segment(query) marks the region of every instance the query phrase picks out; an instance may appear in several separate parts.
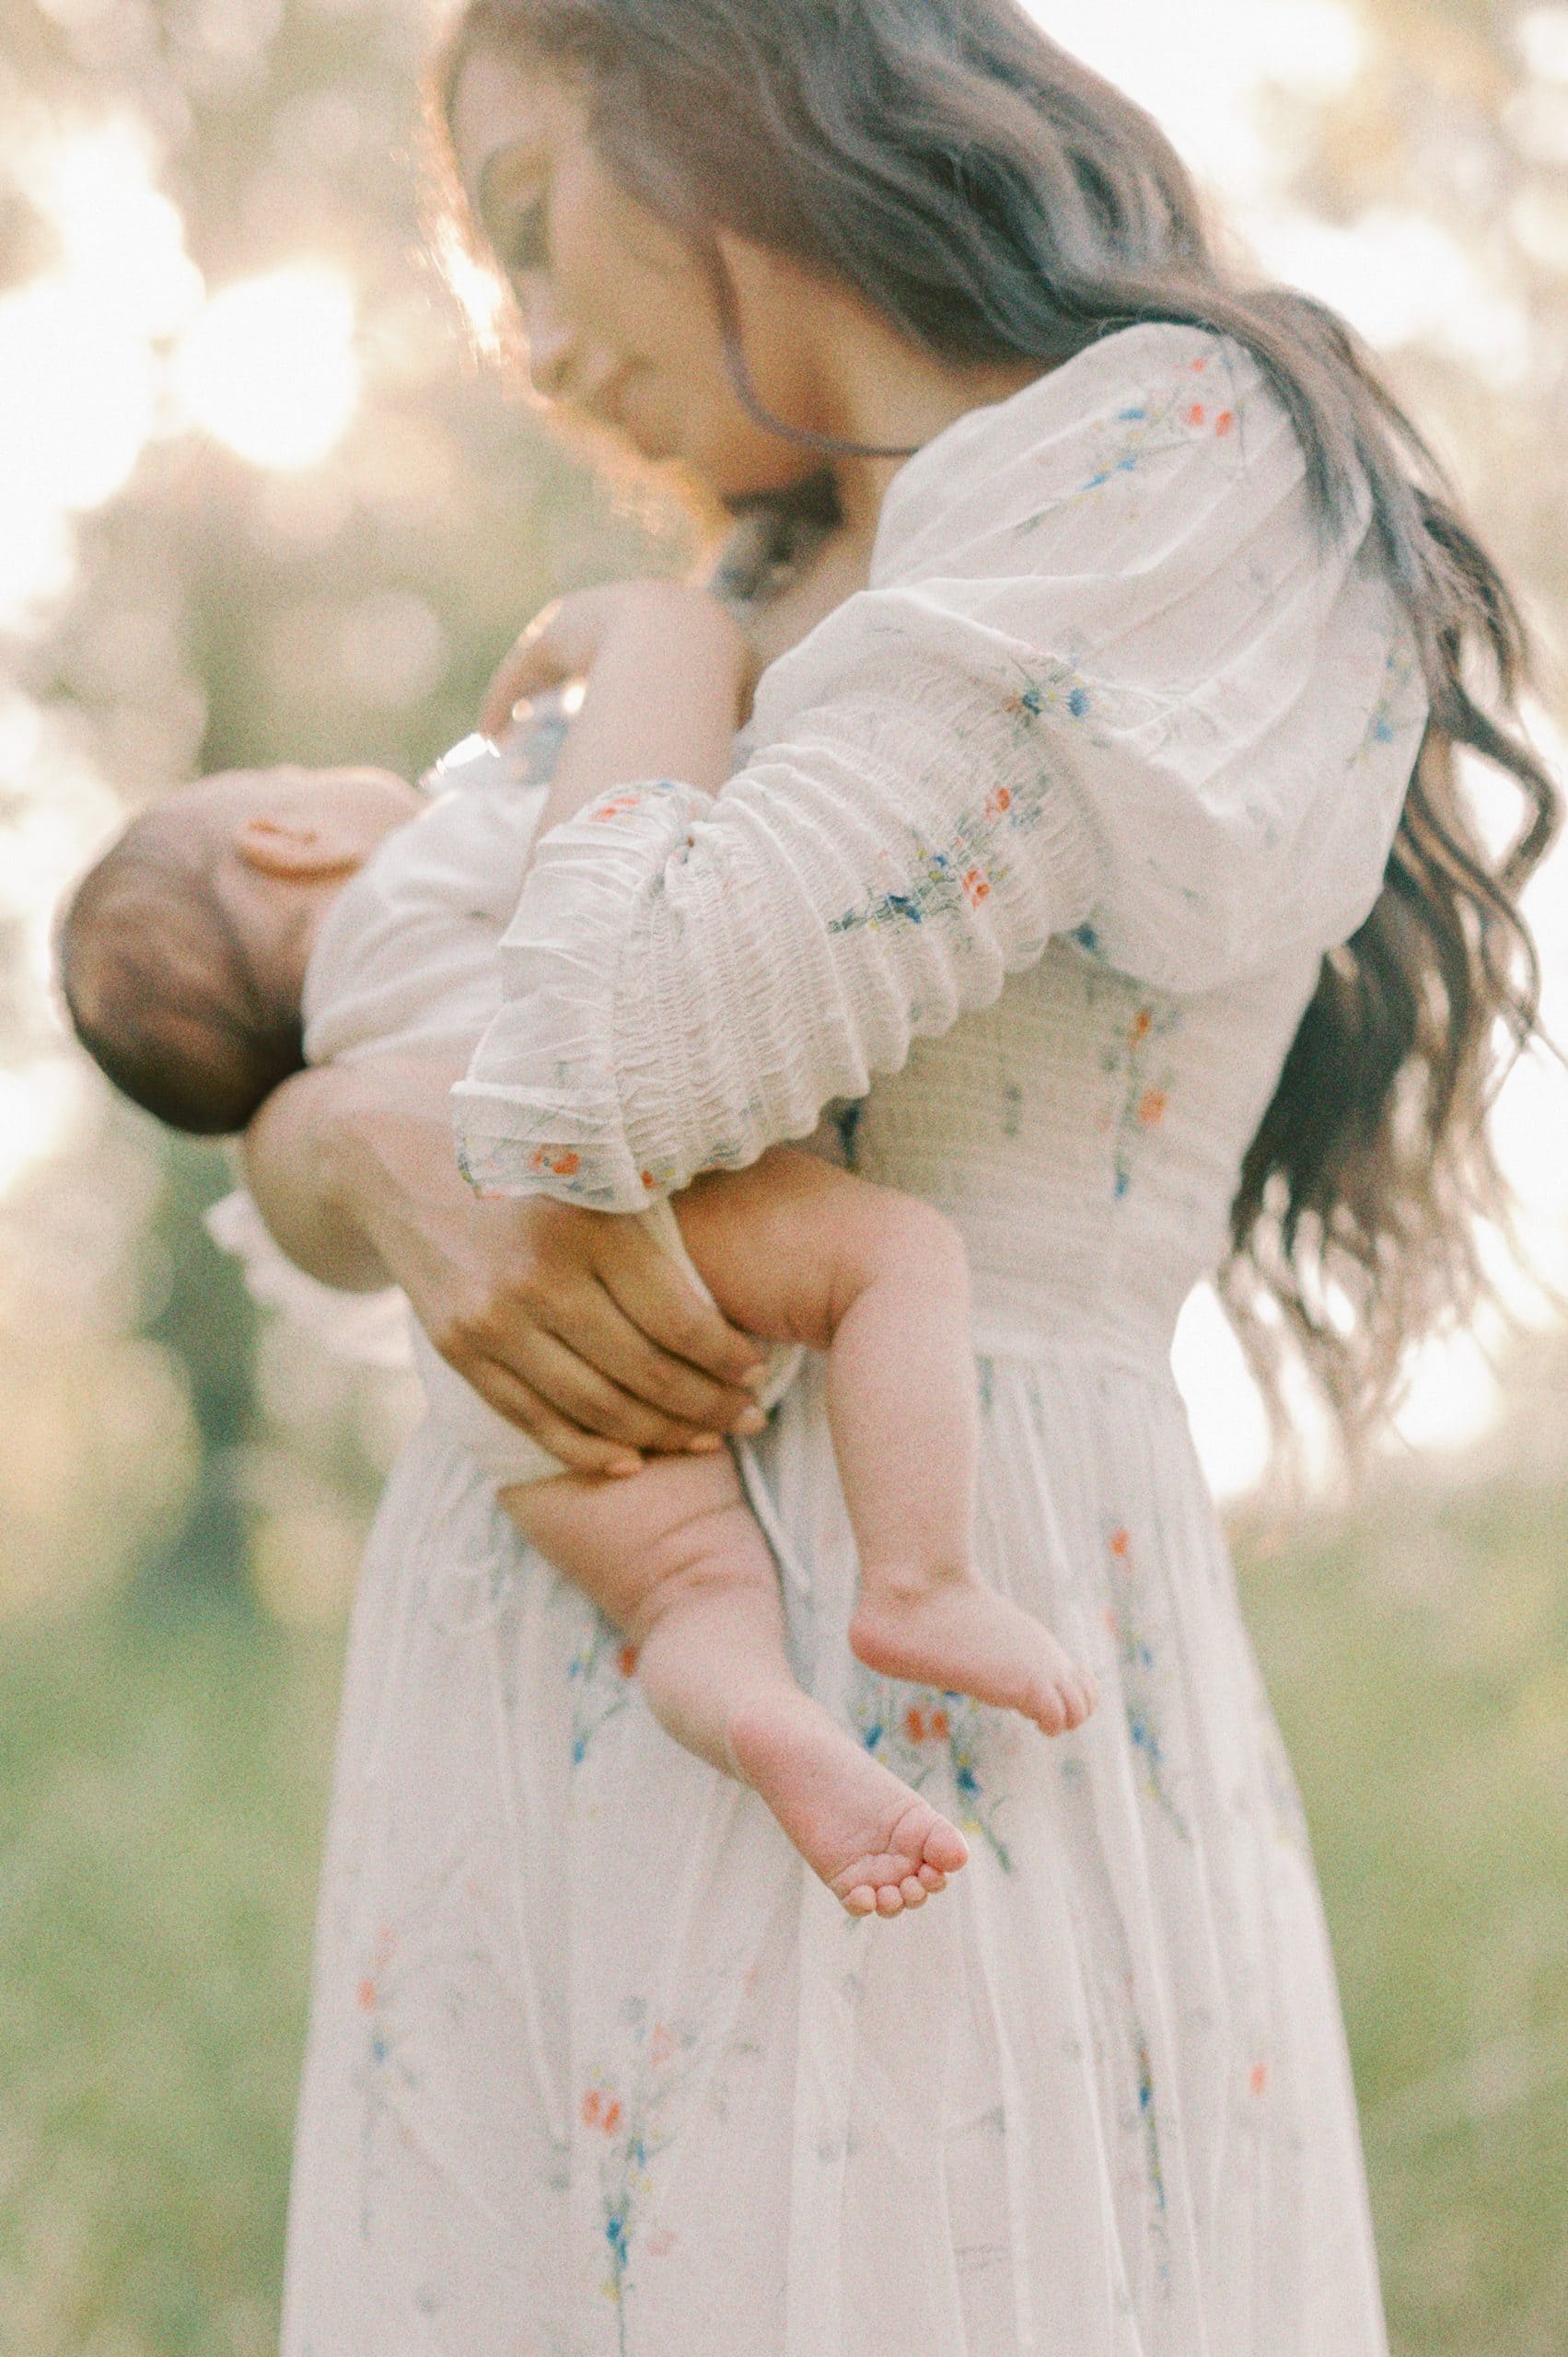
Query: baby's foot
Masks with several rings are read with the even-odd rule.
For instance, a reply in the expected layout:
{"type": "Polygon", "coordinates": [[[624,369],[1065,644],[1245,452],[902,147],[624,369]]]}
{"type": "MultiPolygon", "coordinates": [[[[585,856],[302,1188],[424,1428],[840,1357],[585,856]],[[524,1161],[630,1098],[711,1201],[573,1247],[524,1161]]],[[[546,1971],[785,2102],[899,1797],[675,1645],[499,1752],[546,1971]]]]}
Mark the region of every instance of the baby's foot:
{"type": "Polygon", "coordinates": [[[968,1846],[958,1830],[864,1749],[818,1704],[798,1692],[753,1701],[737,1713],[730,1725],[730,1745],[738,1772],[763,1799],[807,1862],[852,1914],[892,1916],[925,1903],[968,1859],[968,1846]]]}
{"type": "Polygon", "coordinates": [[[1050,1736],[1074,1730],[1091,1714],[1098,1699],[1093,1678],[1073,1661],[1050,1631],[1018,1607],[974,1577],[934,1583],[885,1573],[865,1575],[860,1603],[848,1632],[851,1647],[862,1663],[885,1675],[1019,1712],[1050,1736]]]}

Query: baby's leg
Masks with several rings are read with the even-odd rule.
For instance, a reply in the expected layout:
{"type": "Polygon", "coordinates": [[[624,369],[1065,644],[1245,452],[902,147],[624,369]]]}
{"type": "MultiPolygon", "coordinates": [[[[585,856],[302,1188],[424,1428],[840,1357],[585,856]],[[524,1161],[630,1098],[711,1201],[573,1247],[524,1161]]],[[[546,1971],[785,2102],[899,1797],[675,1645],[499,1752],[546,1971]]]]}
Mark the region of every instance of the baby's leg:
{"type": "Polygon", "coordinates": [[[949,1224],[922,1202],[858,1180],[808,1155],[781,1147],[743,1173],[700,1178],[675,1204],[688,1249],[728,1318],[766,1340],[796,1340],[828,1352],[829,1402],[836,1455],[861,1562],[861,1599],[849,1636],[858,1658],[883,1673],[1018,1710],[1052,1736],[1079,1725],[1095,1706],[1093,1682],[1041,1624],[977,1577],[970,1554],[977,1422],[968,1275],[962,1245],[949,1224]]]}
{"type": "Polygon", "coordinates": [[[658,1459],[632,1480],[598,1481],[571,1474],[504,1492],[503,1503],[527,1537],[608,1615],[637,1648],[639,1681],[654,1713],[676,1741],[756,1789],[807,1861],[853,1913],[890,1915],[922,1902],[966,1861],[967,1846],[957,1829],[867,1753],[797,1686],[790,1669],[774,1567],[726,1451],[722,1457],[658,1459]]]}

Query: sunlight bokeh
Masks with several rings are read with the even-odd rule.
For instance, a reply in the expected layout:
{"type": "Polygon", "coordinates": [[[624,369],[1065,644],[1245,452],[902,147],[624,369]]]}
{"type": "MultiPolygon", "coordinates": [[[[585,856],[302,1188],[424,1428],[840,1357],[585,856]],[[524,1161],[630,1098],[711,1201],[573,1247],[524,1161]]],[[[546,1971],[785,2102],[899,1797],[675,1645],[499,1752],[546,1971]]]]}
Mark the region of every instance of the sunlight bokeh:
{"type": "Polygon", "coordinates": [[[302,261],[215,292],[184,335],[175,357],[172,384],[186,416],[243,459],[261,467],[292,470],[320,463],[340,442],[358,405],[362,378],[354,347],[354,291],[341,273],[314,261],[302,261]]]}

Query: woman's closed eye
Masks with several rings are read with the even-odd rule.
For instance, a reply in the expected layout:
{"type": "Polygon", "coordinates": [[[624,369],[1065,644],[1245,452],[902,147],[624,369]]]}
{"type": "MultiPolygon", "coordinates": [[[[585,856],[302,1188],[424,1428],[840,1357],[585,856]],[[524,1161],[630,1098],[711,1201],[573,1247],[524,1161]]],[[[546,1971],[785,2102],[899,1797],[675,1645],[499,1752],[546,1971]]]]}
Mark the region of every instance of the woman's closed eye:
{"type": "Polygon", "coordinates": [[[509,276],[526,275],[549,267],[549,234],[548,207],[542,195],[515,215],[505,226],[505,232],[499,242],[500,258],[509,276]]]}

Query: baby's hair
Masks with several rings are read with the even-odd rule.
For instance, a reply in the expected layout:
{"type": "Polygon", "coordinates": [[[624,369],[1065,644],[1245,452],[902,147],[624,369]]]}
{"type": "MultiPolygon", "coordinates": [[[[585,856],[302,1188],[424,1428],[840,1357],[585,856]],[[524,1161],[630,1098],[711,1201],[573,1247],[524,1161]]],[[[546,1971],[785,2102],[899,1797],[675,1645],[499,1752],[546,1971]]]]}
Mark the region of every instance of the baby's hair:
{"type": "Polygon", "coordinates": [[[204,864],[155,812],[133,823],[79,883],[59,927],[58,959],[62,991],[76,1036],[119,1091],[170,1127],[199,1135],[228,1135],[243,1129],[273,1089],[304,1066],[300,1011],[268,1004],[204,864]]]}

